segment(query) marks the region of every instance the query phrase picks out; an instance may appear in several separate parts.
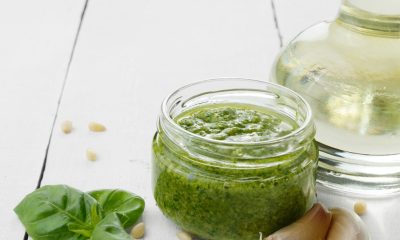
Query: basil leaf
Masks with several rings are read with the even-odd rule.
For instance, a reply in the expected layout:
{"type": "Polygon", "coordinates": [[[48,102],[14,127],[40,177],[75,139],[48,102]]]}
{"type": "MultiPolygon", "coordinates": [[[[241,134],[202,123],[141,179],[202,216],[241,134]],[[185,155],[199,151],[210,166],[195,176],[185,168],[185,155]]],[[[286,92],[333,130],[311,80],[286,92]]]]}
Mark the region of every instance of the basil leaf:
{"type": "Polygon", "coordinates": [[[90,238],[92,232],[95,226],[103,217],[102,211],[96,200],[88,194],[82,192],[76,189],[63,185],[49,185],[36,190],[25,197],[14,210],[25,227],[28,234],[35,240],[82,240],[90,238]]]}
{"type": "Polygon", "coordinates": [[[144,200],[140,197],[132,193],[123,190],[115,189],[117,190],[105,189],[103,190],[98,190],[90,192],[89,193],[92,197],[96,199],[103,210],[105,216],[111,213],[116,213],[120,220],[122,224],[123,228],[128,228],[132,226],[138,219],[142,214],[144,210],[145,204],[144,200]]]}
{"type": "Polygon", "coordinates": [[[131,236],[127,233],[123,227],[119,217],[118,214],[114,213],[109,213],[103,220],[97,224],[92,234],[91,240],[132,240],[131,236]]]}

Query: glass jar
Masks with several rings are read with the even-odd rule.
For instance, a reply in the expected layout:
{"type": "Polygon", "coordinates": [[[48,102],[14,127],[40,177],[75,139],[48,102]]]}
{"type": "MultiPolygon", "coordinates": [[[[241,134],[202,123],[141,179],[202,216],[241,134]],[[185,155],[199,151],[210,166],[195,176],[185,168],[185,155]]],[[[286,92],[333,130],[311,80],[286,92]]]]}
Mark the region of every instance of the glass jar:
{"type": "Polygon", "coordinates": [[[400,0],[344,0],[336,21],[321,23],[311,27],[300,34],[284,49],[278,58],[272,72],[273,81],[288,87],[302,95],[312,107],[317,130],[316,139],[319,143],[320,155],[318,180],[323,186],[343,192],[380,196],[400,192],[400,0]]]}
{"type": "Polygon", "coordinates": [[[158,206],[165,215],[186,231],[205,239],[216,240],[253,240],[259,238],[259,233],[267,235],[299,218],[312,206],[316,197],[315,182],[318,151],[313,139],[315,132],[308,104],[298,95],[292,91],[278,85],[254,80],[234,79],[220,79],[199,82],[179,89],[164,100],[158,122],[158,129],[153,141],[153,184],[154,196],[158,206]],[[244,104],[258,108],[263,108],[294,120],[299,127],[286,135],[258,142],[232,142],[207,138],[191,133],[180,126],[174,120],[178,115],[191,109],[211,104],[244,104]]]}

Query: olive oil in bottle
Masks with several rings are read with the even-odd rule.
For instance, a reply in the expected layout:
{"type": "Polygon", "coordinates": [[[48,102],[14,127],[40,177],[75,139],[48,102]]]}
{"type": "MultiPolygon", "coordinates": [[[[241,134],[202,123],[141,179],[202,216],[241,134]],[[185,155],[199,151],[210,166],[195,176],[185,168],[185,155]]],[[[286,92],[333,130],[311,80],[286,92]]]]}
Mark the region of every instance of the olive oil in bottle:
{"type": "Polygon", "coordinates": [[[273,80],[298,92],[308,101],[312,108],[317,128],[316,138],[320,145],[320,165],[319,180],[322,185],[342,191],[365,193],[392,193],[400,191],[400,0],[344,0],[336,21],[320,23],[304,31],[286,47],[278,58],[272,73],[273,80]]]}

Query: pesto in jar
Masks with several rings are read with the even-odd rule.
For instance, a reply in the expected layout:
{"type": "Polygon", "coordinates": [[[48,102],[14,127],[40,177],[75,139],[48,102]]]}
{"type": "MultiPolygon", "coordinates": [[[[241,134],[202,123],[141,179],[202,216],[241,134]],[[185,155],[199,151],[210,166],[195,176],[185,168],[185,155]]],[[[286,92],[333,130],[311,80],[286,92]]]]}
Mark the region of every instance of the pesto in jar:
{"type": "Polygon", "coordinates": [[[300,218],[315,200],[315,180],[317,157],[317,149],[311,137],[304,146],[290,150],[285,142],[270,143],[271,140],[283,138],[299,128],[297,122],[285,115],[267,108],[253,105],[235,104],[206,104],[183,112],[172,119],[183,130],[181,135],[168,134],[161,128],[154,138],[153,145],[153,175],[154,195],[158,206],[164,214],[185,230],[204,239],[217,240],[257,240],[261,231],[266,236],[300,218]]]}
{"type": "Polygon", "coordinates": [[[267,140],[283,136],[291,132],[298,127],[295,121],[286,116],[278,114],[256,106],[240,105],[232,105],[228,104],[224,105],[214,104],[215,105],[204,106],[200,108],[195,108],[189,111],[182,113],[174,119],[181,127],[188,131],[204,137],[218,140],[222,140],[230,142],[255,142],[267,140]]]}

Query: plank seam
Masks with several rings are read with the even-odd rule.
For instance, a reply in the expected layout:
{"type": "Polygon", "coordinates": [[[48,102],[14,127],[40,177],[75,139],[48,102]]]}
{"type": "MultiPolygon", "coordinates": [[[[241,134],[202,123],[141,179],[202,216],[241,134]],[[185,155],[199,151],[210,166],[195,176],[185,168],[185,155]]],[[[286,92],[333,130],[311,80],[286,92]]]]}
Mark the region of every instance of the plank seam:
{"type": "Polygon", "coordinates": [[[275,5],[274,0],[269,0],[271,1],[271,5],[272,9],[274,22],[276,31],[277,31],[278,38],[280,43],[280,46],[282,49],[283,45],[283,39],[279,25],[277,13],[275,5]]]}
{"type": "MultiPolygon", "coordinates": [[[[47,161],[53,133],[54,132],[55,124],[57,120],[58,114],[63,96],[64,91],[68,77],[70,69],[73,59],[76,47],[79,37],[86,11],[86,10],[88,6],[89,0],[85,0],[85,3],[82,10],[80,17],[78,28],[77,28],[71,52],[62,84],[59,97],[57,102],[57,106],[55,114],[53,120],[49,138],[48,142],[46,147],[45,154],[41,170],[38,181],[36,187],[36,189],[40,188],[44,175],[46,168],[47,161]]],[[[26,231],[23,240],[28,240],[29,236],[28,235],[26,231]]]]}
{"type": "Polygon", "coordinates": [[[70,68],[73,58],[75,50],[79,36],[80,30],[82,25],[86,10],[89,0],[86,0],[85,3],[83,10],[82,10],[80,22],[77,30],[72,49],[67,67],[66,72],[60,92],[59,98],[58,99],[57,106],[55,114],[53,121],[51,130],[48,143],[46,148],[44,161],[43,162],[42,168],[36,188],[40,188],[43,179],[46,166],[49,149],[51,144],[52,136],[54,131],[55,125],[57,118],[63,95],[67,80],[70,68]]]}

